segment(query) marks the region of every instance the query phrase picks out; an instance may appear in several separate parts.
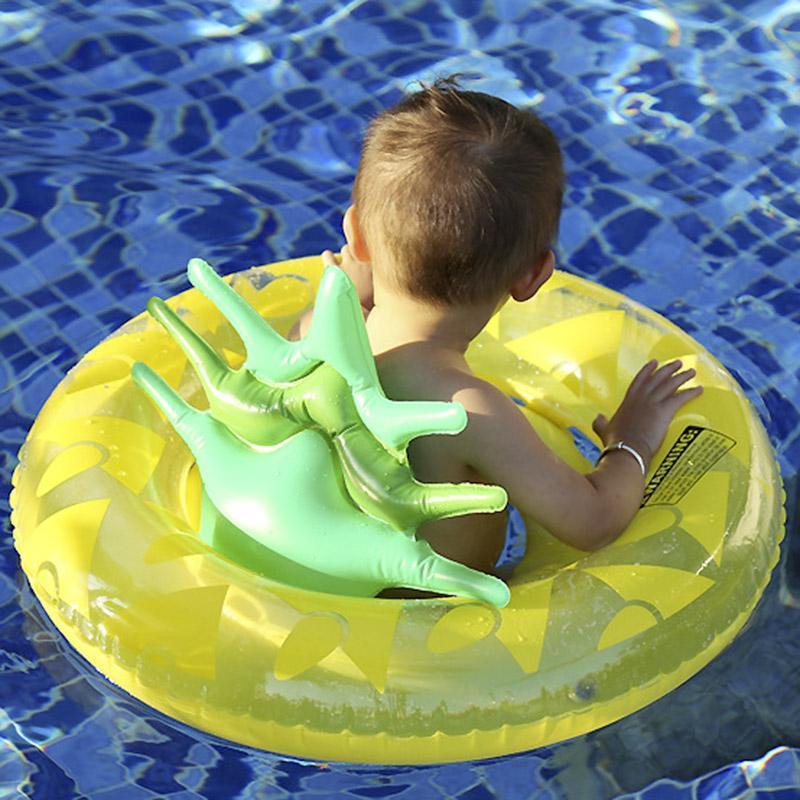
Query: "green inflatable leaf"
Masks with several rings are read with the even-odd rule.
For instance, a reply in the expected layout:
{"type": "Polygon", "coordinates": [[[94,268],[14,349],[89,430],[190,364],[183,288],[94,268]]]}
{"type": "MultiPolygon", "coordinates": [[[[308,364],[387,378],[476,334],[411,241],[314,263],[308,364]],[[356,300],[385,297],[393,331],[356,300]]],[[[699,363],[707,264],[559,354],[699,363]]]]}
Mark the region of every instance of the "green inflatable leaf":
{"type": "Polygon", "coordinates": [[[368,342],[363,316],[353,285],[341,268],[331,265],[323,273],[309,334],[297,343],[285,340],[203,260],[191,259],[188,269],[190,281],[216,304],[244,341],[248,356],[242,367],[235,371],[161,299],[151,299],[148,309],[180,345],[196,370],[210,403],[208,413],[193,409],[147,366],[137,362],[132,375],[167,417],[196,457],[204,488],[201,536],[225,555],[274,580],[312,590],[369,596],[387,587],[401,586],[478,599],[503,608],[511,596],[505,582],[438,555],[426,541],[416,539],[416,529],[426,521],[472,513],[502,511],[508,498],[501,487],[478,484],[423,484],[414,479],[405,453],[409,440],[421,435],[458,433],[466,424],[466,412],[458,403],[390,401],[383,393],[368,342]]]}

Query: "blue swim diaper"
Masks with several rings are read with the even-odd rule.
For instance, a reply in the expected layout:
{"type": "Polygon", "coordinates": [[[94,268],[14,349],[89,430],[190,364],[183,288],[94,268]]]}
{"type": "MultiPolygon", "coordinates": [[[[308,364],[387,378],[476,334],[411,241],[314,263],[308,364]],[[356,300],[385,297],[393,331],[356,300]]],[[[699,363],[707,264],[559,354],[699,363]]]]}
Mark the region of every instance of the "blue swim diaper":
{"type": "Polygon", "coordinates": [[[525,524],[520,512],[509,502],[506,509],[508,514],[505,543],[502,551],[496,563],[495,568],[505,568],[517,566],[522,560],[525,554],[527,545],[527,536],[525,524]]]}

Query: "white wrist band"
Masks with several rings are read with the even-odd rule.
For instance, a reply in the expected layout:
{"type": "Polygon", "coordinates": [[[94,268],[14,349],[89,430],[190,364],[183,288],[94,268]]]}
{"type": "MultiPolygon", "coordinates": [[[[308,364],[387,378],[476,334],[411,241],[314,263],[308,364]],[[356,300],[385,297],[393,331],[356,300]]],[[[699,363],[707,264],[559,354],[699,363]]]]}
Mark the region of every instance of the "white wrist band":
{"type": "Polygon", "coordinates": [[[595,466],[608,454],[611,452],[619,450],[625,451],[635,458],[642,472],[642,476],[646,476],[646,469],[643,457],[641,455],[638,451],[631,446],[621,441],[608,446],[603,449],[597,459],[595,466]]]}

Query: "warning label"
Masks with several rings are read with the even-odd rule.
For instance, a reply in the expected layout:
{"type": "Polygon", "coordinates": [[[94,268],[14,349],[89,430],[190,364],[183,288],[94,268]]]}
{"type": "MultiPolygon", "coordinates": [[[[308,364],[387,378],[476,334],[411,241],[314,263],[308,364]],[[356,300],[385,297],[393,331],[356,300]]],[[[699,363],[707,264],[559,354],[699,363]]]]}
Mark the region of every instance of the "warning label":
{"type": "Polygon", "coordinates": [[[662,504],[677,504],[700,478],[726,453],[736,444],[735,439],[714,430],[697,426],[687,426],[677,439],[656,469],[645,488],[642,506],[662,504]]]}

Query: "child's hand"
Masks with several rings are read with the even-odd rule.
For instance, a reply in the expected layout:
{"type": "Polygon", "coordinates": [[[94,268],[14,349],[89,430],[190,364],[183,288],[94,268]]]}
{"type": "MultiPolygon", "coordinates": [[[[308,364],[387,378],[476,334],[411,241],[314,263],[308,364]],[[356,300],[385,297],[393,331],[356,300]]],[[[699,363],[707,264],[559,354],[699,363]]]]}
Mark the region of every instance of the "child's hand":
{"type": "Polygon", "coordinates": [[[610,420],[600,413],[593,423],[593,428],[606,446],[622,440],[638,451],[648,465],[661,445],[670,422],[678,409],[702,392],[702,388],[698,387],[677,391],[679,387],[696,375],[694,368],[677,373],[682,364],[678,359],[657,368],[657,361],[653,360],[646,363],[633,379],[622,402],[610,420]]]}
{"type": "Polygon", "coordinates": [[[371,310],[374,304],[373,293],[372,267],[370,263],[358,260],[353,253],[349,245],[344,245],[338,257],[331,251],[327,250],[323,252],[322,257],[325,264],[336,263],[348,275],[356,288],[361,305],[367,311],[371,310]]]}
{"type": "MultiPolygon", "coordinates": [[[[364,315],[365,319],[374,305],[373,294],[372,272],[370,263],[358,261],[353,255],[349,246],[345,245],[338,256],[329,250],[324,251],[321,256],[325,266],[332,264],[336,265],[343,269],[355,286],[364,315]]],[[[288,332],[287,337],[288,341],[295,341],[307,334],[310,327],[314,309],[313,306],[306,310],[288,332]]]]}

